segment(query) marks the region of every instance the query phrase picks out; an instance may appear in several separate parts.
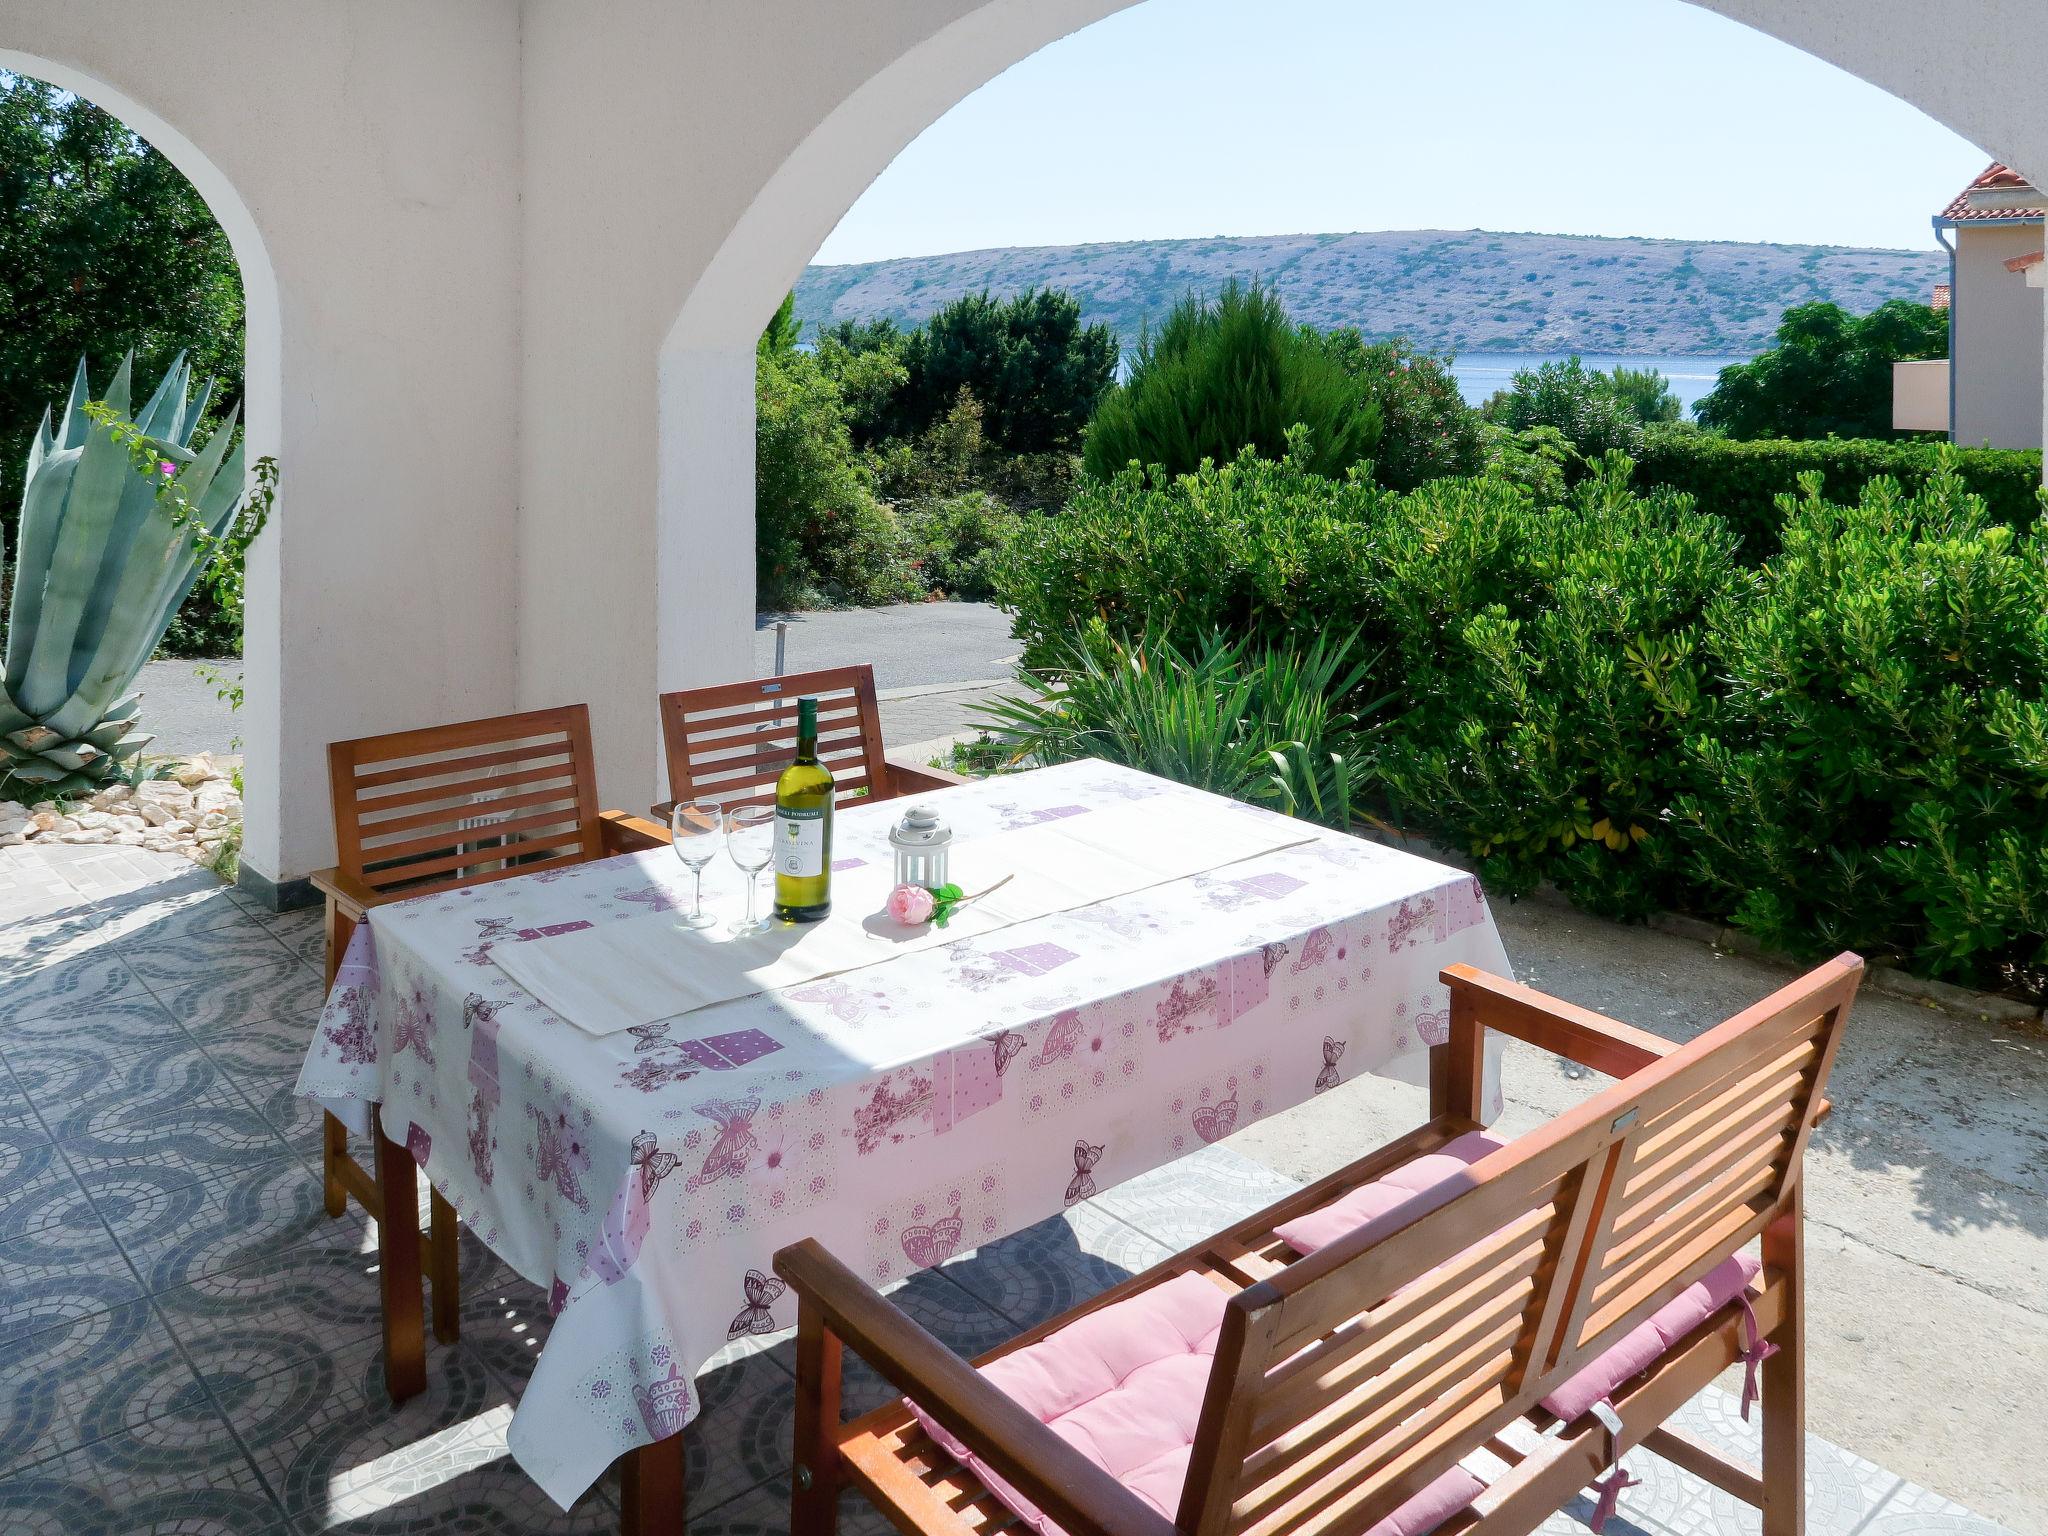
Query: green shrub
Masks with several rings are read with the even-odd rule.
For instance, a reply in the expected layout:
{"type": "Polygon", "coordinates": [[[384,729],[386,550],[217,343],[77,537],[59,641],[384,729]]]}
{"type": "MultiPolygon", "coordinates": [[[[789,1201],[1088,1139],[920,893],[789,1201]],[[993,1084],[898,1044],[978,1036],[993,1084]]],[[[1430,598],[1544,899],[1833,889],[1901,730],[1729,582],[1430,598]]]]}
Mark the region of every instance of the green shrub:
{"type": "Polygon", "coordinates": [[[1477,857],[1489,885],[1515,895],[1550,877],[1583,906],[1612,915],[1640,915],[1676,898],[1685,848],[1665,825],[1683,733],[1698,719],[1706,679],[1697,653],[1704,610],[1734,578],[1733,540],[1723,525],[1676,497],[1630,495],[1626,460],[1617,455],[1597,465],[1565,506],[1538,504],[1500,481],[1439,482],[1389,504],[1377,524],[1376,575],[1405,708],[1385,747],[1382,770],[1394,818],[1450,838],[1477,857]]]}
{"type": "Polygon", "coordinates": [[[1932,973],[2039,985],[2048,925],[2048,546],[1993,521],[1960,475],[1939,473],[1911,496],[1884,478],[1870,483],[1854,507],[1827,503],[1814,476],[1785,516],[1781,553],[1711,611],[1703,651],[1726,691],[1690,743],[1700,782],[1676,807],[1699,840],[1694,873],[1745,929],[1794,952],[1842,947],[1905,956],[1932,973]]]}
{"type": "MultiPolygon", "coordinates": [[[[1073,448],[1114,377],[1120,350],[1114,331],[1106,325],[1083,325],[1079,301],[1067,292],[1045,288],[998,300],[985,291],[954,299],[894,344],[905,374],[882,419],[881,435],[909,438],[922,434],[951,409],[964,388],[983,404],[989,443],[1005,453],[1039,453],[1073,448]]],[[[880,342],[880,335],[851,333],[848,339],[880,342]]]]}
{"type": "Polygon", "coordinates": [[[1948,315],[1925,305],[1893,299],[1858,317],[1829,301],[1814,301],[1785,310],[1772,347],[1745,363],[1722,369],[1715,388],[1698,402],[1694,411],[1700,423],[1738,439],[1773,438],[1817,439],[1831,436],[1880,439],[1892,438],[1892,362],[1944,357],[1948,350],[1948,315]]]}
{"type": "Polygon", "coordinates": [[[1824,497],[1838,503],[1854,503],[1874,477],[1891,476],[1911,494],[1928,484],[1946,456],[1969,491],[1983,498],[1991,520],[2025,530],[2038,517],[2043,455],[2037,450],[1951,449],[1938,443],[1849,439],[1735,441],[1713,434],[1673,427],[1648,431],[1637,457],[1636,481],[1644,487],[1667,487],[1693,496],[1700,507],[1728,520],[1741,537],[1746,555],[1754,561],[1769,557],[1778,547],[1781,496],[1796,493],[1802,474],[1819,473],[1824,497]]]}
{"type": "Polygon", "coordinates": [[[1118,642],[1098,623],[1082,634],[1063,634],[1048,644],[1053,659],[1035,679],[1033,693],[996,699],[978,708],[988,736],[1004,744],[1012,757],[1052,763],[1092,756],[1338,827],[1349,827],[1367,779],[1362,750],[1368,742],[1367,720],[1379,703],[1358,701],[1373,668],[1352,641],[1317,638],[1298,647],[1259,648],[1215,633],[1185,651],[1160,634],[1118,642]]]}
{"type": "Polygon", "coordinates": [[[1681,403],[1662,373],[1655,369],[1636,369],[1618,365],[1600,375],[1612,393],[1645,425],[1677,422],[1682,416],[1681,403]]]}
{"type": "Polygon", "coordinates": [[[1373,453],[1373,477],[1381,484],[1404,491],[1436,478],[1468,476],[1479,472],[1485,457],[1480,414],[1463,400],[1448,359],[1413,350],[1404,339],[1368,344],[1357,329],[1348,327],[1308,334],[1360,385],[1382,414],[1381,434],[1373,453]]]}
{"type": "Polygon", "coordinates": [[[1338,477],[1369,456],[1380,436],[1381,412],[1366,392],[1315,340],[1294,326],[1271,291],[1230,283],[1212,303],[1191,295],[1177,304],[1156,336],[1141,337],[1127,382],[1108,390],[1089,425],[1082,452],[1087,474],[1105,480],[1132,464],[1162,468],[1170,475],[1192,473],[1206,460],[1225,465],[1248,447],[1270,460],[1303,451],[1289,445],[1294,427],[1307,428],[1305,468],[1338,477]]]}
{"type": "Polygon", "coordinates": [[[1350,633],[1367,625],[1369,612],[1367,523],[1387,494],[1360,478],[1336,482],[1309,471],[1298,458],[1266,459],[1246,448],[1230,462],[1181,476],[1128,468],[1107,480],[1084,480],[1065,512],[1025,519],[994,565],[996,599],[1013,612],[1027,665],[1048,664],[1064,638],[1100,618],[1112,635],[1126,640],[1151,628],[1185,650],[1198,646],[1211,631],[1276,643],[1310,632],[1350,633]]]}
{"type": "Polygon", "coordinates": [[[985,601],[995,595],[994,569],[998,553],[1013,536],[1020,516],[984,491],[974,490],[923,503],[900,514],[911,551],[911,565],[933,593],[962,601],[985,601]]]}
{"type": "Polygon", "coordinates": [[[1576,355],[1562,362],[1554,361],[1514,372],[1510,388],[1496,393],[1484,406],[1485,418],[1515,432],[1537,427],[1552,427],[1561,432],[1588,464],[1615,450],[1632,455],[1639,449],[1644,430],[1633,406],[1621,397],[1608,377],[1585,367],[1576,355]]]}
{"type": "Polygon", "coordinates": [[[1537,426],[1514,432],[1492,423],[1484,423],[1482,442],[1484,453],[1483,474],[1518,487],[1540,504],[1554,504],[1564,499],[1568,475],[1581,461],[1573,446],[1555,426],[1537,426]]]}
{"type": "Polygon", "coordinates": [[[840,391],[812,353],[764,348],[757,361],[756,518],[757,601],[765,607],[882,603],[920,598],[926,589],[909,563],[905,539],[892,513],[875,499],[867,468],[852,445],[840,391]]]}

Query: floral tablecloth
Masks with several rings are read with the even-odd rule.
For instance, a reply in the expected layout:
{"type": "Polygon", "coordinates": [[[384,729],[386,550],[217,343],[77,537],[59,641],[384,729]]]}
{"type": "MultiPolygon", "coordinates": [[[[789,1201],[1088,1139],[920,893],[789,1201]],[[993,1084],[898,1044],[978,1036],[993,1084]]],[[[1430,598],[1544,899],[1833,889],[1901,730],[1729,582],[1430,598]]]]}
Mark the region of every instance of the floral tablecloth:
{"type": "MultiPolygon", "coordinates": [[[[794,1326],[794,1304],[770,1269],[775,1250],[809,1235],[881,1286],[1021,1228],[1364,1072],[1426,1082],[1426,1048],[1448,1032],[1440,969],[1459,960],[1505,975],[1506,957],[1476,881],[1462,873],[1337,833],[1188,878],[900,957],[878,966],[595,1039],[553,1015],[490,962],[492,948],[687,903],[690,875],[666,848],[379,907],[350,943],[298,1085],[363,1130],[372,1104],[475,1233],[525,1278],[548,1288],[556,1320],[509,1432],[513,1454],[565,1507],[625,1451],[677,1432],[696,1414],[693,1373],[734,1338],[794,1326]]],[[[947,789],[928,798],[953,823],[960,862],[980,835],[1060,818],[1111,816],[1130,801],[1179,796],[1207,815],[1215,797],[1091,760],[947,789]]],[[[834,866],[884,859],[896,805],[852,803],[837,814],[834,866]]],[[[706,872],[707,900],[729,915],[741,902],[740,872],[721,857],[706,872]]]]}

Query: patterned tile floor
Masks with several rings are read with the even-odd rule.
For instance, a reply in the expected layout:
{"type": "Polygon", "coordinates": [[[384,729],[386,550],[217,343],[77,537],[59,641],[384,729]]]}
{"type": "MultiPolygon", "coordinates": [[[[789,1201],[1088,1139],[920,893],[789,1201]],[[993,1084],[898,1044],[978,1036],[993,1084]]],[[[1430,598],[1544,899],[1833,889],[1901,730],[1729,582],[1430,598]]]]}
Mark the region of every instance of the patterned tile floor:
{"type": "MultiPolygon", "coordinates": [[[[0,1530],[12,1536],[283,1536],[287,1533],[530,1533],[616,1529],[616,1497],[608,1480],[563,1514],[526,1480],[505,1451],[505,1431],[547,1327],[541,1295],[466,1238],[463,1340],[430,1352],[428,1392],[394,1414],[382,1397],[372,1235],[358,1212],[330,1223],[319,1206],[317,1118],[289,1092],[319,1001],[317,915],[256,913],[190,866],[126,849],[0,849],[0,1530]]],[[[982,1350],[1271,1199],[1288,1181],[1219,1146],[913,1281],[897,1300],[963,1354],[982,1350]]],[[[731,1357],[701,1382],[707,1409],[691,1431],[688,1496],[694,1533],[783,1530],[793,1388],[789,1343],[731,1357]]],[[[1816,1438],[1809,1500],[1814,1536],[1997,1536],[1999,1527],[1816,1438]]],[[[1616,1536],[1720,1536],[1757,1530],[1755,1513],[1640,1452],[1616,1536]]],[[[1716,1393],[1689,1410],[1695,1431],[1754,1457],[1754,1433],[1716,1393]]],[[[848,1402],[865,1408],[887,1395],[871,1371],[849,1367],[848,1402]]],[[[1592,1506],[1584,1499],[1542,1529],[1581,1533],[1592,1506]]],[[[848,1503],[848,1536],[882,1530],[872,1511],[848,1503]]]]}

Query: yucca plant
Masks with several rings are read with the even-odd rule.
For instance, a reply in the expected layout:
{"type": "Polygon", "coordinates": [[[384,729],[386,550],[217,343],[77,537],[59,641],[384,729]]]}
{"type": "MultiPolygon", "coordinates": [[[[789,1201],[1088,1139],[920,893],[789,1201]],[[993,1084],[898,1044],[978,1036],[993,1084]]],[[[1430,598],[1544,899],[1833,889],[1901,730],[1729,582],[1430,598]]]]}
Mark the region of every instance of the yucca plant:
{"type": "Polygon", "coordinates": [[[1356,659],[1354,642],[1319,638],[1304,649],[1260,648],[1216,633],[1186,652],[1156,632],[1126,646],[1099,627],[1062,640],[1055,665],[1034,677],[1034,695],[997,698],[977,707],[987,732],[1017,755],[1048,763],[1093,756],[1339,828],[1350,826],[1370,778],[1362,750],[1383,700],[1362,698],[1377,658],[1356,659]]]}
{"type": "Polygon", "coordinates": [[[234,412],[196,455],[189,448],[212,386],[187,401],[191,370],[181,353],[139,414],[129,415],[131,356],[124,360],[103,402],[92,402],[83,358],[59,421],[46,410],[28,459],[0,684],[0,798],[35,800],[84,796],[123,774],[151,738],[137,729],[139,697],[128,690],[233,519],[243,488],[243,451],[234,444],[234,412]]]}

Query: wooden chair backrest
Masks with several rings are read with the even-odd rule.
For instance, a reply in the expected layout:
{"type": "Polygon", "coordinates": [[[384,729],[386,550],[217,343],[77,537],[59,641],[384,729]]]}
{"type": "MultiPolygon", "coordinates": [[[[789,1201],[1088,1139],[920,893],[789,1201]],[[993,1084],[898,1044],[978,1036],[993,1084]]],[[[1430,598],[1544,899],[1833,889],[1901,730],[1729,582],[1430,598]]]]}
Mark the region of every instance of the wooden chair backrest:
{"type": "Polygon", "coordinates": [[[836,802],[843,803],[863,789],[874,799],[889,798],[891,787],[884,753],[872,667],[864,664],[662,694],[659,701],[667,764],[670,799],[713,799],[726,806],[773,803],[775,781],[795,754],[798,697],[818,697],[819,758],[833,772],[836,802]]]}
{"type": "Polygon", "coordinates": [[[576,705],[333,743],[328,752],[339,870],[375,891],[402,890],[409,895],[474,884],[558,862],[578,862],[603,856],[602,835],[587,706],[576,705]]]}
{"type": "MultiPolygon", "coordinates": [[[[1786,1208],[1862,965],[1844,955],[1476,1164],[1466,1173],[1236,1295],[1227,1313],[1177,1524],[1200,1533],[1361,1533],[1522,1414],[1645,1317],[1748,1242],[1786,1208]]],[[[1485,1005],[1453,984],[1453,1029],[1482,1029],[1485,1005]]]]}

